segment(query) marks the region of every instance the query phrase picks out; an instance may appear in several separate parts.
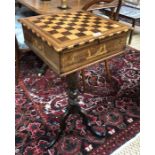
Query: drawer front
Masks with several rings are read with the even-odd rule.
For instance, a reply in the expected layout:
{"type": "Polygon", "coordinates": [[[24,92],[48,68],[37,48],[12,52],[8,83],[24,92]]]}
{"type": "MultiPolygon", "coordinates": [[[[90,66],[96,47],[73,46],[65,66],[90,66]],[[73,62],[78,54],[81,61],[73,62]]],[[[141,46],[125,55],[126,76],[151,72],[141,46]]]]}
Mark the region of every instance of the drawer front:
{"type": "Polygon", "coordinates": [[[127,39],[128,33],[122,33],[116,36],[112,36],[99,42],[86,47],[82,47],[73,51],[67,52],[62,54],[61,59],[61,73],[64,74],[84,68],[88,66],[104,60],[110,58],[119,54],[122,53],[126,45],[126,41],[127,39]]]}

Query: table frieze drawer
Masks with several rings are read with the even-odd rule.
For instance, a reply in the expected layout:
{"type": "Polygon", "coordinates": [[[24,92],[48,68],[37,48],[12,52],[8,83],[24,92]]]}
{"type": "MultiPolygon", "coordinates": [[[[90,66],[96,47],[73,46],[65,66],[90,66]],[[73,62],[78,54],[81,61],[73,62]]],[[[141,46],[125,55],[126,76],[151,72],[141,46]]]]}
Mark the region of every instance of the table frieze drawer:
{"type": "Polygon", "coordinates": [[[94,63],[102,61],[105,59],[110,58],[114,56],[118,55],[123,52],[126,46],[126,43],[128,34],[127,32],[123,32],[123,33],[113,36],[107,38],[102,40],[100,40],[100,43],[97,41],[93,43],[88,44],[84,46],[70,51],[71,52],[62,53],[61,60],[61,73],[67,73],[73,70],[76,70],[87,67],[89,65],[96,64],[94,63]]]}
{"type": "Polygon", "coordinates": [[[49,67],[62,76],[81,69],[86,67],[89,65],[96,64],[94,63],[102,61],[105,59],[115,56],[124,50],[125,47],[128,34],[127,32],[123,32],[120,34],[115,35],[107,37],[107,38],[90,43],[71,49],[63,50],[65,51],[59,52],[55,51],[53,47],[48,45],[47,42],[45,42],[39,37],[29,29],[23,26],[25,40],[28,45],[44,62],[49,65],[49,67]]]}

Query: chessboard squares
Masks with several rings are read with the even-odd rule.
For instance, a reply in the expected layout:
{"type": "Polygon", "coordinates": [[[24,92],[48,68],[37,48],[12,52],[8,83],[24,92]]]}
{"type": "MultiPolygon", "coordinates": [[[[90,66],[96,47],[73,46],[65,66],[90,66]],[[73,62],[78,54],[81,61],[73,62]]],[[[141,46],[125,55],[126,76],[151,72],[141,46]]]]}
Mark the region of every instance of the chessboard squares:
{"type": "Polygon", "coordinates": [[[72,34],[72,33],[68,31],[64,32],[61,33],[65,36],[67,36],[72,34]]]}
{"type": "Polygon", "coordinates": [[[49,19],[43,18],[45,19],[41,19],[40,22],[40,23],[44,23],[48,24],[51,23],[49,19]]]}
{"type": "Polygon", "coordinates": [[[61,26],[57,26],[59,25],[51,27],[51,29],[55,29],[56,30],[61,29],[61,26]]]}
{"type": "Polygon", "coordinates": [[[96,25],[101,25],[102,23],[102,21],[94,21],[93,23],[96,25]]]}
{"type": "Polygon", "coordinates": [[[59,25],[60,23],[60,21],[58,20],[54,20],[51,22],[55,24],[59,25]],[[59,23],[59,24],[58,24],[58,23],[59,23]]]}
{"type": "Polygon", "coordinates": [[[87,35],[87,36],[92,35],[93,35],[93,32],[91,31],[84,31],[83,33],[87,35]]]}
{"type": "Polygon", "coordinates": [[[76,30],[79,30],[81,32],[87,31],[89,29],[81,27],[76,30]]]}
{"type": "Polygon", "coordinates": [[[79,21],[73,23],[76,25],[80,25],[84,23],[85,22],[79,21]]]}
{"type": "Polygon", "coordinates": [[[75,19],[75,17],[71,18],[73,17],[68,17],[64,19],[67,21],[71,21],[75,19]]]}
{"type": "MultiPolygon", "coordinates": [[[[61,38],[56,38],[59,40],[64,42],[67,41],[78,39],[80,35],[80,33],[76,35],[74,35],[72,34],[60,37],[61,38]]],[[[86,34],[82,34],[81,36],[85,35],[86,34]]]]}
{"type": "Polygon", "coordinates": [[[104,32],[108,30],[107,28],[103,27],[99,27],[98,30],[102,32],[104,32]]]}
{"type": "Polygon", "coordinates": [[[60,33],[66,32],[69,31],[64,28],[59,29],[55,30],[60,33]]]}
{"type": "Polygon", "coordinates": [[[74,18],[74,21],[81,22],[85,21],[85,19],[81,18],[83,19],[78,18],[74,18]]]}
{"type": "Polygon", "coordinates": [[[71,40],[74,40],[80,38],[76,35],[72,34],[72,35],[65,36],[71,40]]]}
{"type": "Polygon", "coordinates": [[[86,23],[84,23],[79,26],[83,27],[87,27],[86,28],[90,26],[86,23]]]}
{"type": "Polygon", "coordinates": [[[108,25],[104,27],[107,29],[112,29],[114,27],[112,25],[108,25]]]}
{"type": "Polygon", "coordinates": [[[93,31],[95,28],[96,30],[96,28],[92,26],[93,27],[89,26],[91,27],[87,27],[88,32],[89,31],[93,31]]]}
{"type": "Polygon", "coordinates": [[[75,25],[74,28],[81,31],[80,29],[82,28],[83,29],[80,25],[75,25]]]}
{"type": "Polygon", "coordinates": [[[80,32],[81,33],[76,34],[76,36],[81,37],[87,36],[85,34],[80,32]]]}
{"type": "Polygon", "coordinates": [[[73,34],[77,34],[81,32],[80,31],[76,29],[69,31],[73,34]]]}
{"type": "Polygon", "coordinates": [[[71,21],[66,21],[68,20],[64,21],[63,20],[63,24],[68,25],[74,23],[71,21]]]}
{"type": "Polygon", "coordinates": [[[75,28],[69,26],[65,28],[65,29],[69,31],[74,30],[75,30],[75,28]]]}
{"type": "Polygon", "coordinates": [[[112,27],[115,28],[119,27],[120,26],[116,24],[112,24],[112,27]]]}
{"type": "Polygon", "coordinates": [[[43,31],[48,32],[48,33],[53,39],[57,39],[57,41],[62,42],[72,41],[78,39],[82,37],[84,38],[96,35],[96,33],[102,34],[106,31],[110,29],[119,27],[120,26],[110,21],[102,20],[101,18],[94,16],[94,17],[85,13],[80,12],[76,13],[69,13],[64,15],[50,16],[40,17],[31,21],[37,26],[41,28],[42,28],[43,31]]]}
{"type": "Polygon", "coordinates": [[[62,37],[65,36],[59,33],[55,33],[57,34],[53,34],[52,36],[57,39],[62,37]]]}
{"type": "Polygon", "coordinates": [[[52,27],[50,28],[57,26],[57,24],[55,24],[51,23],[53,24],[48,24],[48,27],[52,27]]]}
{"type": "Polygon", "coordinates": [[[59,21],[60,21],[64,19],[64,17],[62,16],[60,16],[55,18],[59,21]]]}
{"type": "Polygon", "coordinates": [[[69,23],[68,25],[69,27],[73,27],[77,25],[74,23],[69,23]]]}
{"type": "Polygon", "coordinates": [[[52,31],[48,31],[48,33],[52,34],[56,34],[59,33],[55,30],[50,30],[52,31]]]}
{"type": "Polygon", "coordinates": [[[62,28],[68,28],[68,25],[66,24],[61,25],[62,28]]]}
{"type": "Polygon", "coordinates": [[[87,25],[89,25],[89,27],[92,27],[96,25],[94,22],[87,22],[87,25]]]}

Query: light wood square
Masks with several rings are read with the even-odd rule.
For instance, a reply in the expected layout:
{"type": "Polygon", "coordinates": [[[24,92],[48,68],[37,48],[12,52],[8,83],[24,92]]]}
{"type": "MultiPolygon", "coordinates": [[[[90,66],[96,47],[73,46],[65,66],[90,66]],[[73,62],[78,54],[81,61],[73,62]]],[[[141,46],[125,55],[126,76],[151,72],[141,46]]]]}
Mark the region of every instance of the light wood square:
{"type": "Polygon", "coordinates": [[[53,24],[48,24],[49,27],[53,27],[58,25],[56,24],[51,23],[53,24]]]}
{"type": "Polygon", "coordinates": [[[74,20],[72,19],[74,18],[70,17],[66,19],[68,20],[66,21],[69,21],[74,20]]]}
{"type": "Polygon", "coordinates": [[[97,29],[101,31],[103,32],[107,31],[107,28],[101,27],[97,29]]]}
{"type": "Polygon", "coordinates": [[[66,24],[60,26],[63,28],[67,28],[69,26],[66,24]]]}
{"type": "Polygon", "coordinates": [[[85,23],[83,22],[79,21],[74,23],[77,25],[80,25],[85,23]]]}
{"type": "Polygon", "coordinates": [[[75,25],[74,28],[77,29],[82,28],[80,25],[75,25]]]}
{"type": "Polygon", "coordinates": [[[47,31],[51,31],[51,28],[49,27],[45,28],[43,28],[43,30],[49,32],[47,31]]]}
{"type": "Polygon", "coordinates": [[[77,34],[81,32],[75,29],[73,30],[68,31],[72,33],[73,34],[77,34]]]}
{"type": "Polygon", "coordinates": [[[73,40],[78,39],[78,36],[74,35],[68,35],[67,38],[70,38],[68,39],[73,40]]]}
{"type": "Polygon", "coordinates": [[[112,27],[116,28],[120,26],[116,24],[114,24],[113,23],[112,27]]]}
{"type": "Polygon", "coordinates": [[[73,22],[69,21],[64,21],[63,23],[67,25],[67,24],[71,24],[73,22]]]}
{"type": "Polygon", "coordinates": [[[53,37],[58,39],[59,38],[63,37],[63,35],[59,33],[52,35],[53,37]]]}
{"type": "Polygon", "coordinates": [[[93,32],[91,31],[84,31],[83,33],[87,35],[93,35],[93,32]]]}
{"type": "Polygon", "coordinates": [[[67,30],[63,28],[59,29],[58,29],[55,31],[62,33],[62,32],[66,32],[67,30]]]}
{"type": "Polygon", "coordinates": [[[90,31],[94,29],[93,27],[87,27],[87,30],[90,31]]]}
{"type": "Polygon", "coordinates": [[[61,22],[59,20],[55,20],[51,22],[55,24],[61,22]]]}

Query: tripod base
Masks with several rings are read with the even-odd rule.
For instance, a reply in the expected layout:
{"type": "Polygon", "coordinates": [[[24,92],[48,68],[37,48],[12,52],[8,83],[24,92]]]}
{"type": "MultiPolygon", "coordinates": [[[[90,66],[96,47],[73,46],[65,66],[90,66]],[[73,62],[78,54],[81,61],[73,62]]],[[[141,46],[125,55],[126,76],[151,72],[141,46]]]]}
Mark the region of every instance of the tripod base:
{"type": "Polygon", "coordinates": [[[70,114],[77,114],[75,113],[81,114],[79,115],[83,118],[83,122],[87,129],[88,130],[95,136],[100,138],[104,138],[104,135],[102,135],[99,133],[93,130],[89,124],[89,121],[86,115],[87,115],[86,113],[82,112],[82,111],[79,105],[72,105],[70,106],[69,107],[67,113],[63,119],[61,124],[60,126],[61,130],[57,136],[50,144],[48,148],[49,149],[55,145],[55,144],[63,134],[64,130],[65,132],[66,126],[66,121],[68,118],[70,114]]]}
{"type": "Polygon", "coordinates": [[[89,123],[89,119],[87,117],[87,113],[82,110],[78,103],[77,98],[79,90],[78,92],[77,87],[77,73],[74,73],[67,75],[66,79],[68,84],[68,98],[69,98],[68,100],[69,104],[67,112],[60,125],[60,131],[56,138],[51,142],[48,148],[49,149],[54,146],[54,145],[59,139],[65,130],[66,128],[66,121],[68,118],[70,114],[78,114],[82,117],[84,125],[86,126],[87,130],[88,130],[95,136],[100,138],[104,138],[105,136],[94,130],[92,128],[89,123]]]}

